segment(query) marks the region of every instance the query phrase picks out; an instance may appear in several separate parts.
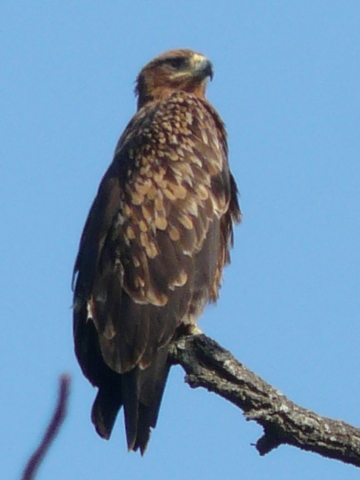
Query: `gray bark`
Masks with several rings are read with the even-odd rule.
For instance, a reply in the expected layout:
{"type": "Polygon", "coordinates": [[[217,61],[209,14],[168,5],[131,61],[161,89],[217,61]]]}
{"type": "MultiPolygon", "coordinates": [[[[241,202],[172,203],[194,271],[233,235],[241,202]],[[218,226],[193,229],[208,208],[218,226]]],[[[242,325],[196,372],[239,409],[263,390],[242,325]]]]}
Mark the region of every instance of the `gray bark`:
{"type": "Polygon", "coordinates": [[[297,405],[276,389],[267,383],[235,359],[232,354],[207,336],[202,334],[182,337],[171,345],[170,358],[174,364],[180,364],[184,369],[186,373],[185,381],[193,388],[202,387],[221,396],[243,410],[245,418],[249,420],[254,420],[262,426],[264,432],[257,442],[256,447],[260,455],[264,455],[283,444],[290,445],[334,459],[360,467],[360,430],[344,422],[320,416],[314,412],[297,405]]]}

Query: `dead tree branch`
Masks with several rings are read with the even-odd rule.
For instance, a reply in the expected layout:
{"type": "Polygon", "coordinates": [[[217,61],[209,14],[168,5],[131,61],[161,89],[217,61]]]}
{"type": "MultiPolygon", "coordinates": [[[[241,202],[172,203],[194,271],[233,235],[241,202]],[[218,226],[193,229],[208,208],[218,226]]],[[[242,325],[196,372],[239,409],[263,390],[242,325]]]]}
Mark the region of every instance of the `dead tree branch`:
{"type": "Polygon", "coordinates": [[[264,455],[283,444],[287,444],[356,466],[360,468],[360,430],[344,422],[323,417],[310,410],[301,407],[297,405],[248,369],[234,358],[232,354],[208,337],[204,335],[194,335],[181,338],[171,346],[170,357],[173,363],[182,365],[186,373],[185,381],[193,388],[202,387],[221,396],[243,410],[245,418],[249,420],[254,420],[264,428],[264,435],[256,442],[256,447],[260,455],[264,455]]]}
{"type": "Polygon", "coordinates": [[[21,480],[33,480],[41,463],[57,435],[66,415],[70,386],[70,375],[63,374],[59,380],[59,389],[57,403],[54,412],[43,437],[38,447],[28,461],[21,480]]]}

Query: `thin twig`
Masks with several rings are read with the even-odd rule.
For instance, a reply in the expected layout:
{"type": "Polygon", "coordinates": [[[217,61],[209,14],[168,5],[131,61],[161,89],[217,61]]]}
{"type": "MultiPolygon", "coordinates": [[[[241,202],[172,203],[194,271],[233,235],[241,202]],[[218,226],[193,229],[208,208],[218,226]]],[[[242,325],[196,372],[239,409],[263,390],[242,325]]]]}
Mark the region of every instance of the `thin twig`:
{"type": "Polygon", "coordinates": [[[66,416],[71,379],[69,375],[63,373],[59,380],[59,389],[57,402],[51,421],[50,421],[40,444],[33,454],[30,458],[23,473],[22,480],[33,480],[40,465],[57,435],[62,424],[66,416]]]}

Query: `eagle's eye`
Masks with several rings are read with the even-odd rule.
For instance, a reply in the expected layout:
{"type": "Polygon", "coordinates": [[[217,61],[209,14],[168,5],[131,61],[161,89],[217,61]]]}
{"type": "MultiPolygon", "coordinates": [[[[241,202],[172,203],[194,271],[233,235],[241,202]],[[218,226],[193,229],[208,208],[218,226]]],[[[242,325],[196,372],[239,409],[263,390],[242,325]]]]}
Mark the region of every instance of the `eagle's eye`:
{"type": "Polygon", "coordinates": [[[165,63],[175,70],[180,70],[186,67],[188,63],[187,59],[183,57],[172,57],[174,58],[170,58],[166,59],[165,63]]]}

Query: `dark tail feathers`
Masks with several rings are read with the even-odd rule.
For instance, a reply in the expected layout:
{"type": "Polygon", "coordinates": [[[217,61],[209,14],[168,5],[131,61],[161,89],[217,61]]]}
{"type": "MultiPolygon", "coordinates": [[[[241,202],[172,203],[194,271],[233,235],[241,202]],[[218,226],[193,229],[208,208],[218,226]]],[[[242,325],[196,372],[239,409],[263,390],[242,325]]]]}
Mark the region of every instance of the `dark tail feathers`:
{"type": "Polygon", "coordinates": [[[135,451],[139,449],[143,456],[150,438],[150,429],[155,428],[162,398],[170,367],[167,361],[168,347],[162,347],[157,353],[150,366],[143,370],[137,366],[129,372],[118,376],[118,382],[104,385],[100,387],[92,409],[92,420],[98,434],[103,438],[109,439],[119,410],[123,404],[128,449],[135,451]]]}

